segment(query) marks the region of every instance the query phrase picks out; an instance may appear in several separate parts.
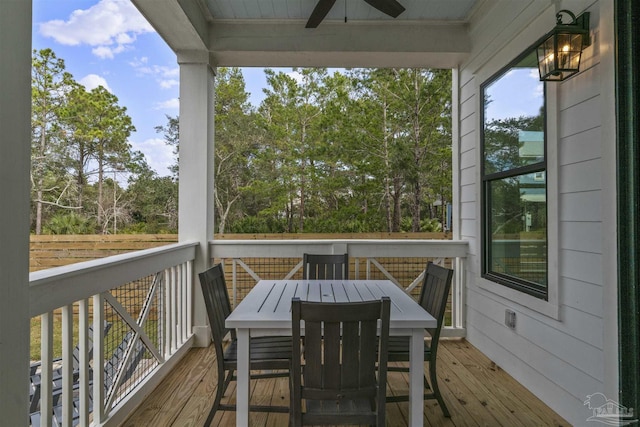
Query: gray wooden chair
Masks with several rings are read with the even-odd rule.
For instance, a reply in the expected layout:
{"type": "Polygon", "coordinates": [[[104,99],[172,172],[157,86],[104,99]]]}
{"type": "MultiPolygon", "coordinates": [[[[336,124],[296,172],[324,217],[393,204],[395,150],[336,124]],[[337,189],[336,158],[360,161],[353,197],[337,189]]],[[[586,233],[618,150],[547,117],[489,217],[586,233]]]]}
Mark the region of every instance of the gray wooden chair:
{"type": "Polygon", "coordinates": [[[349,259],[348,254],[311,254],[305,253],[303,256],[303,279],[349,279],[349,259]]]}
{"type": "MultiPolygon", "coordinates": [[[[218,371],[218,383],[215,399],[204,425],[209,427],[218,409],[227,410],[236,410],[235,405],[229,405],[221,404],[221,400],[230,382],[236,379],[235,372],[237,368],[237,337],[234,329],[225,328],[225,320],[232,311],[222,265],[218,264],[199,275],[212,335],[218,371]],[[229,333],[231,341],[228,346],[224,348],[223,340],[229,333]]],[[[281,337],[251,337],[250,342],[250,370],[255,371],[265,370],[270,372],[255,373],[251,375],[251,379],[282,377],[288,377],[291,358],[291,337],[281,337]]],[[[262,406],[252,405],[249,410],[267,412],[289,412],[289,407],[281,406],[262,406]]]]}
{"type": "MultiPolygon", "coordinates": [[[[420,305],[438,321],[436,328],[426,328],[432,338],[429,343],[425,341],[424,350],[424,360],[429,362],[429,383],[425,375],[424,382],[425,388],[432,391],[425,394],[423,399],[436,399],[446,418],[451,416],[444,402],[438,386],[436,371],[437,353],[438,345],[448,298],[452,282],[453,270],[429,262],[426,268],[419,301],[420,305]]],[[[389,340],[388,362],[409,362],[409,337],[392,336],[389,340]]],[[[409,395],[387,396],[387,402],[409,401],[409,395]]],[[[399,367],[391,366],[387,370],[391,372],[398,371],[408,372],[409,368],[403,366],[399,367]]]]}
{"type": "MultiPolygon", "coordinates": [[[[108,393],[115,384],[113,382],[119,369],[125,369],[122,365],[124,361],[124,357],[127,349],[130,345],[134,345],[134,352],[125,370],[121,383],[125,383],[132,377],[144,355],[146,348],[139,338],[134,344],[132,341],[136,334],[132,331],[128,331],[124,336],[121,342],[114,351],[111,357],[104,365],[104,384],[105,392],[108,393]]],[[[50,416],[53,427],[65,425],[62,418],[62,379],[61,376],[53,381],[52,400],[52,412],[50,416]]],[[[74,382],[73,386],[74,394],[72,401],[72,426],[77,426],[80,421],[78,388],[79,372],[74,372],[74,382]]],[[[34,398],[37,395],[38,403],[38,407],[30,407],[30,422],[33,427],[40,425],[41,412],[39,406],[40,395],[41,391],[41,385],[39,382],[35,388],[34,398]]],[[[89,410],[91,411],[93,407],[93,395],[92,391],[93,377],[93,370],[89,369],[89,410]]],[[[105,328],[105,336],[110,327],[110,323],[105,328]]]]}
{"type": "Polygon", "coordinates": [[[384,297],[379,301],[348,303],[331,303],[301,302],[298,297],[292,299],[292,325],[293,353],[291,373],[291,424],[295,426],[309,425],[363,424],[385,426],[386,359],[389,334],[390,298],[384,297]],[[301,339],[301,321],[304,321],[305,341],[303,346],[301,339]],[[380,320],[380,333],[377,339],[378,320],[380,320]],[[303,413],[303,400],[306,408],[303,413]]]}
{"type": "MultiPolygon", "coordinates": [[[[35,361],[30,364],[30,414],[39,411],[41,390],[41,361],[35,361]]],[[[73,369],[73,383],[77,384],[79,378],[80,364],[80,348],[78,343],[74,348],[72,361],[73,369]]],[[[62,367],[58,367],[52,371],[52,378],[54,394],[56,389],[61,389],[62,385],[62,367]]],[[[88,335],[89,339],[88,343],[87,356],[90,361],[93,357],[93,323],[88,328],[88,335]]],[[[103,337],[107,335],[112,325],[110,322],[104,321],[103,337]]],[[[61,362],[62,358],[57,358],[52,361],[56,364],[61,362]]]]}

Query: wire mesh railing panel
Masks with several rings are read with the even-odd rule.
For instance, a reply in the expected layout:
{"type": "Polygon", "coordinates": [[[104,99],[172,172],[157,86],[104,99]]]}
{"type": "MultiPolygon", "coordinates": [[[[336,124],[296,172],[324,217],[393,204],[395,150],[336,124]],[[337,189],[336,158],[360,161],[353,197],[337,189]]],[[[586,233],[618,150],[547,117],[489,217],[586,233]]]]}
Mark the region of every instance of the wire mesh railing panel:
{"type": "MultiPolygon", "coordinates": [[[[349,262],[349,278],[354,279],[365,279],[392,280],[417,301],[420,295],[423,274],[429,261],[448,268],[454,268],[455,258],[437,257],[377,257],[375,258],[351,258],[349,262]]],[[[229,294],[235,308],[260,280],[303,279],[301,264],[302,258],[258,257],[230,259],[216,258],[213,263],[223,262],[229,294]]],[[[444,326],[453,326],[453,299],[450,293],[444,320],[444,326]]]]}
{"type": "Polygon", "coordinates": [[[109,292],[117,303],[106,298],[104,302],[104,318],[113,325],[109,334],[105,338],[104,358],[105,368],[104,382],[106,399],[114,406],[121,400],[157,366],[159,362],[142,339],[143,334],[158,350],[162,333],[163,323],[159,321],[158,312],[162,302],[162,273],[157,273],[124,285],[114,289],[109,292]]]}

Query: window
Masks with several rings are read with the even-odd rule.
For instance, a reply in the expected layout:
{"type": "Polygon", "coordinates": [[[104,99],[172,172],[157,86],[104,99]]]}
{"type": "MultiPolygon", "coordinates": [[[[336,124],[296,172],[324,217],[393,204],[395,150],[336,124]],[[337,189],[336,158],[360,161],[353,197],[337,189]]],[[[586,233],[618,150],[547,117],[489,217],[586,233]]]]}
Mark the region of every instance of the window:
{"type": "Polygon", "coordinates": [[[544,85],[539,79],[535,51],[529,50],[495,75],[481,86],[483,97],[482,167],[483,203],[483,259],[482,273],[485,278],[544,300],[548,298],[546,131],[545,123],[546,97],[544,85]]]}

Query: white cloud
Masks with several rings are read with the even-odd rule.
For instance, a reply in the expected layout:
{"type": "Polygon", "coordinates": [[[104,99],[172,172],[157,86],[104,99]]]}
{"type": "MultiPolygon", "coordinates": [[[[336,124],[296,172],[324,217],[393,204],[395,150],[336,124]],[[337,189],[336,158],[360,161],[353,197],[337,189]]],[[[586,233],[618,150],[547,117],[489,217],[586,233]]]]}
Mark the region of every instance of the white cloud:
{"type": "Polygon", "coordinates": [[[89,74],[78,81],[85,87],[87,91],[91,91],[99,86],[103,86],[106,90],[112,93],[112,91],[107,82],[104,78],[95,74],[89,74]]]}
{"type": "Polygon", "coordinates": [[[115,55],[131,48],[132,47],[122,45],[118,45],[114,47],[104,46],[100,46],[92,49],[92,53],[96,56],[102,59],[113,59],[115,55]]]}
{"type": "Polygon", "coordinates": [[[169,146],[160,138],[153,138],[140,142],[132,142],[133,149],[141,151],[144,155],[149,166],[161,176],[170,176],[171,174],[168,168],[176,162],[173,153],[173,147],[169,146]]]}
{"type": "Polygon", "coordinates": [[[534,99],[542,98],[544,94],[544,86],[543,82],[540,81],[540,76],[539,72],[537,68],[534,68],[530,70],[529,77],[533,80],[535,85],[534,90],[532,95],[534,99]]]}
{"type": "Polygon", "coordinates": [[[154,77],[156,81],[162,89],[169,89],[180,84],[177,78],[179,75],[179,67],[173,67],[154,65],[149,66],[147,57],[142,58],[137,58],[133,61],[129,63],[135,70],[138,75],[143,76],[150,76],[154,77]]]}
{"type": "Polygon", "coordinates": [[[53,20],[39,24],[40,33],[44,36],[52,38],[60,44],[73,46],[84,45],[94,46],[92,53],[101,58],[112,58],[116,54],[126,50],[128,46],[135,42],[137,35],[155,31],[129,0],[100,0],[97,4],[87,9],[80,9],[73,11],[67,20],[53,20]]]}
{"type": "Polygon", "coordinates": [[[292,72],[288,72],[287,75],[295,80],[298,84],[302,83],[303,79],[303,75],[300,72],[296,71],[290,71],[292,72]]]}
{"type": "Polygon", "coordinates": [[[160,87],[164,89],[168,89],[175,86],[179,85],[179,81],[175,79],[169,79],[167,80],[158,80],[160,87]]]}
{"type": "Polygon", "coordinates": [[[174,98],[162,102],[156,103],[154,107],[155,110],[176,109],[178,109],[180,104],[179,105],[179,100],[178,98],[174,98]]]}

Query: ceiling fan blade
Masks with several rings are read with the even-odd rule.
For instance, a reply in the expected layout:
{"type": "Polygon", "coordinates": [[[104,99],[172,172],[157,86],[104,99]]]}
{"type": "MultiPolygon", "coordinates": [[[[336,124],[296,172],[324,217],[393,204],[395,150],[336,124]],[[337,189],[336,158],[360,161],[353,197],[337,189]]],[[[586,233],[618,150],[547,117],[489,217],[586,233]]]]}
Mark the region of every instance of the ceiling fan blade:
{"type": "Polygon", "coordinates": [[[375,8],[388,15],[395,18],[405,11],[405,9],[398,1],[394,0],[364,0],[369,4],[375,8]]]}
{"type": "Polygon", "coordinates": [[[305,27],[306,28],[316,28],[325,17],[328,13],[334,4],[335,4],[336,0],[319,0],[312,13],[305,27]]]}

